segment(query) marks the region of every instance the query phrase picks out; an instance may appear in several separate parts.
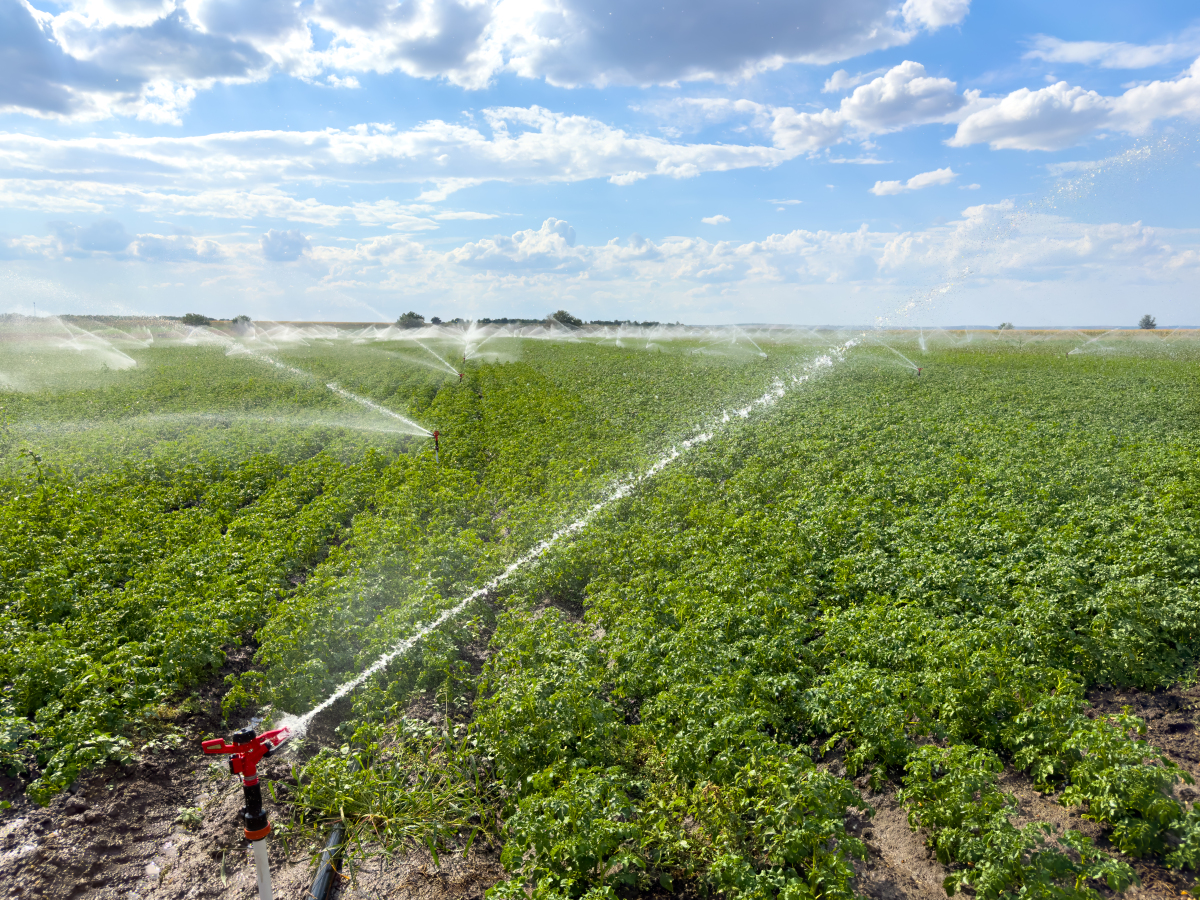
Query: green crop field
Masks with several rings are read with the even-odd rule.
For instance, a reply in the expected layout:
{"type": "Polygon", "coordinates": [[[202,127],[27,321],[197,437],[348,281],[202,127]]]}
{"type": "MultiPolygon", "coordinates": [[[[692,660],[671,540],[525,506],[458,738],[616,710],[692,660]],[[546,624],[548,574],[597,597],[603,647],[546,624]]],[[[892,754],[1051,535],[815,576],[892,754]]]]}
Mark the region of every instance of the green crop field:
{"type": "Polygon", "coordinates": [[[0,354],[0,628],[0,763],[44,803],[100,764],[184,740],[179,722],[216,680],[225,717],[301,715],[552,535],[591,511],[589,520],[374,674],[350,695],[339,737],[298,769],[283,838],[308,846],[333,819],[347,820],[353,840],[384,852],[422,844],[437,856],[479,839],[501,842],[509,878],[491,889],[496,900],[602,897],[691,889],[734,897],[849,898],[864,843],[847,825],[847,814],[870,815],[860,785],[893,783],[910,820],[948,871],[947,892],[970,887],[979,897],[1082,898],[1129,886],[1136,857],[1182,871],[1200,867],[1200,809],[1178,796],[1187,773],[1145,741],[1135,717],[1097,715],[1084,696],[1096,684],[1152,689],[1195,680],[1200,649],[1200,342],[1192,335],[751,332],[494,336],[475,346],[448,329],[419,343],[396,335],[246,341],[89,330],[119,358],[13,329],[0,354]],[[1102,826],[1104,842],[1019,817],[999,780],[1007,768],[1102,826]],[[252,646],[253,666],[220,680],[228,652],[252,646]],[[346,391],[413,421],[415,427],[346,397],[346,391]],[[706,437],[633,484],[697,433],[706,437]],[[440,431],[438,456],[421,427],[440,431]]]}

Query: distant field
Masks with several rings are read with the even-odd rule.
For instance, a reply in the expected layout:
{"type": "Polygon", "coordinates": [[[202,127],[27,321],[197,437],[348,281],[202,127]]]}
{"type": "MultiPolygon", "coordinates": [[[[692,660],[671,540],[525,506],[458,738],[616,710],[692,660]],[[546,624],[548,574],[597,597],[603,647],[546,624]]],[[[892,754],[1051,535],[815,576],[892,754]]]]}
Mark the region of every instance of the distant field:
{"type": "Polygon", "coordinates": [[[1177,791],[1188,773],[1136,738],[1139,722],[1090,711],[1085,692],[1100,684],[1151,690],[1195,678],[1200,649],[1200,332],[814,332],[797,329],[457,330],[326,332],[284,326],[243,336],[140,323],[74,322],[0,327],[0,685],[0,761],[43,802],[104,761],[183,739],[180,722],[236,644],[253,642],[256,666],[221,686],[226,714],[305,712],[379,656],[690,436],[713,434],[530,566],[358,690],[342,738],[359,750],[369,774],[353,777],[337,748],[312,759],[293,795],[295,839],[342,813],[380,848],[421,843],[453,849],[478,829],[502,840],[511,874],[494,895],[572,898],[701,887],[738,896],[851,897],[866,791],[888,783],[954,881],[983,895],[1082,897],[1130,883],[1129,857],[1184,870],[1200,866],[1200,811],[1177,791]],[[1103,839],[1020,824],[999,779],[1007,767],[1097,822],[1103,839]],[[780,397],[745,416],[723,415],[776,388],[780,397]],[[793,377],[830,353],[831,363],[800,384],[793,377]]]}

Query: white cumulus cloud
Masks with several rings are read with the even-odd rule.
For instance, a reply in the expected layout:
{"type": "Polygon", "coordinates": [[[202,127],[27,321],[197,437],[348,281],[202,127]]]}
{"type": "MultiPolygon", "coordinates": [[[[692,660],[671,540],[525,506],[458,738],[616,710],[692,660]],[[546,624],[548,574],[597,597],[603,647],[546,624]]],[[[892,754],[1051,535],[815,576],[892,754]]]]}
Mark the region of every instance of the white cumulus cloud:
{"type": "Polygon", "coordinates": [[[961,23],[969,12],[970,0],[905,0],[902,13],[906,20],[919,24],[931,30],[961,23]]]}
{"type": "Polygon", "coordinates": [[[549,217],[538,230],[527,229],[509,236],[499,236],[466,244],[448,253],[445,260],[457,266],[491,271],[500,270],[530,270],[563,274],[574,274],[586,268],[586,255],[581,251],[575,252],[575,231],[567,222],[549,217]]]}
{"type": "Polygon", "coordinates": [[[851,96],[843,100],[840,107],[841,117],[859,131],[866,134],[887,133],[917,124],[946,121],[969,102],[969,98],[958,93],[956,83],[949,78],[928,76],[920,63],[906,61],[891,69],[884,75],[856,88],[851,96]]]}
{"type": "Polygon", "coordinates": [[[1038,90],[1020,89],[1011,93],[995,104],[971,114],[961,122],[950,144],[959,147],[986,142],[994,149],[1057,150],[1074,145],[1084,137],[1105,125],[1111,110],[1111,101],[1098,93],[1059,82],[1038,90]]]}
{"type": "Polygon", "coordinates": [[[905,181],[877,181],[869,192],[878,196],[893,195],[918,190],[929,187],[949,184],[959,176],[951,168],[945,167],[916,175],[905,181]]]}
{"type": "Polygon", "coordinates": [[[721,214],[701,218],[701,222],[710,225],[717,225],[726,223],[732,220],[728,217],[721,214]]]}
{"type": "Polygon", "coordinates": [[[955,24],[967,14],[969,0],[886,0],[766,0],[750,5],[718,0],[673,0],[665,5],[615,0],[598,7],[589,0],[320,0],[304,4],[285,0],[43,0],[0,0],[0,52],[7,63],[0,77],[0,109],[82,120],[127,115],[176,123],[196,93],[217,84],[262,80],[277,72],[338,87],[355,87],[357,73],[400,71],[415,77],[441,79],[468,89],[484,88],[503,72],[564,86],[619,84],[649,85],[701,79],[731,81],[790,63],[829,63],[908,43],[918,34],[955,24]],[[313,33],[321,34],[323,48],[314,43],[313,33]]]}
{"type": "Polygon", "coordinates": [[[262,235],[260,241],[261,250],[265,259],[276,262],[287,262],[297,260],[305,253],[312,249],[308,237],[298,230],[289,230],[283,231],[272,229],[262,235]]]}
{"type": "Polygon", "coordinates": [[[1166,81],[1160,80],[1132,87],[1119,97],[1113,98],[1111,124],[1116,129],[1137,134],[1146,132],[1156,120],[1179,117],[1193,121],[1200,119],[1200,58],[1198,58],[1183,75],[1176,79],[1166,81]]]}
{"type": "Polygon", "coordinates": [[[822,93],[843,93],[884,72],[887,69],[879,69],[869,72],[859,73],[852,75],[844,69],[838,69],[824,83],[822,93]]]}
{"type": "Polygon", "coordinates": [[[1155,121],[1178,117],[1194,121],[1200,118],[1200,63],[1200,58],[1178,78],[1135,86],[1116,97],[1106,96],[1062,81],[1038,90],[1020,89],[999,100],[981,102],[963,118],[949,144],[960,147],[986,142],[994,149],[1057,150],[1072,146],[1094,132],[1105,129],[1137,134],[1146,131],[1155,121]]]}

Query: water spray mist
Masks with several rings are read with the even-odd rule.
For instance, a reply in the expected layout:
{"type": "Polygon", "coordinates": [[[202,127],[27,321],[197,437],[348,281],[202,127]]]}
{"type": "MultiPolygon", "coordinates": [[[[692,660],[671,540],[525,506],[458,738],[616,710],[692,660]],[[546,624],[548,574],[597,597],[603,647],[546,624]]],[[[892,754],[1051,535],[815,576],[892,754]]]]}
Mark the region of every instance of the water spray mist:
{"type": "Polygon", "coordinates": [[[423,637],[458,616],[474,602],[483,598],[504,584],[516,573],[535,563],[561,541],[583,530],[600,512],[613,503],[630,495],[638,486],[654,477],[692,448],[710,441],[726,424],[737,418],[746,419],[756,410],[772,407],[793,388],[801,386],[843,360],[847,352],[859,343],[859,339],[851,339],[809,363],[799,371],[776,380],[769,391],[742,407],[724,412],[712,426],[675,445],[641,473],[614,486],[604,498],[586,510],[584,514],[532,548],[496,576],[379,657],[357,676],[339,687],[324,701],[302,716],[285,716],[280,723],[294,735],[301,735],[316,716],[353,691],[414,647],[423,637]]]}

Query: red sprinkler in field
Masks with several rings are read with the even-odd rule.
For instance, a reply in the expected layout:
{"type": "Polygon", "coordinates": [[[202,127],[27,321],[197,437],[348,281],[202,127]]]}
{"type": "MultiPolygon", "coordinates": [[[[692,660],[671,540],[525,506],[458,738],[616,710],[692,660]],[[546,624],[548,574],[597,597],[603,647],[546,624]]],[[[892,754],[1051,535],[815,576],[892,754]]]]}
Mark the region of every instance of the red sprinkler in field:
{"type": "Polygon", "coordinates": [[[242,812],[245,838],[250,842],[254,854],[260,900],[272,900],[273,896],[267,844],[266,840],[270,832],[267,815],[262,805],[262,796],[257,770],[258,763],[277,749],[291,734],[289,727],[283,727],[257,735],[252,728],[233,734],[232,743],[227,744],[222,738],[202,742],[203,753],[210,755],[230,755],[230,772],[239,776],[242,782],[245,802],[242,812]]]}
{"type": "Polygon", "coordinates": [[[922,371],[922,367],[917,367],[916,371],[917,377],[920,377],[922,371]]]}
{"type": "Polygon", "coordinates": [[[458,376],[459,380],[460,385],[464,377],[465,373],[459,373],[460,374],[458,376]]]}
{"type": "Polygon", "coordinates": [[[432,433],[435,445],[435,460],[440,461],[440,455],[439,440],[440,432],[435,429],[432,433]]]}

